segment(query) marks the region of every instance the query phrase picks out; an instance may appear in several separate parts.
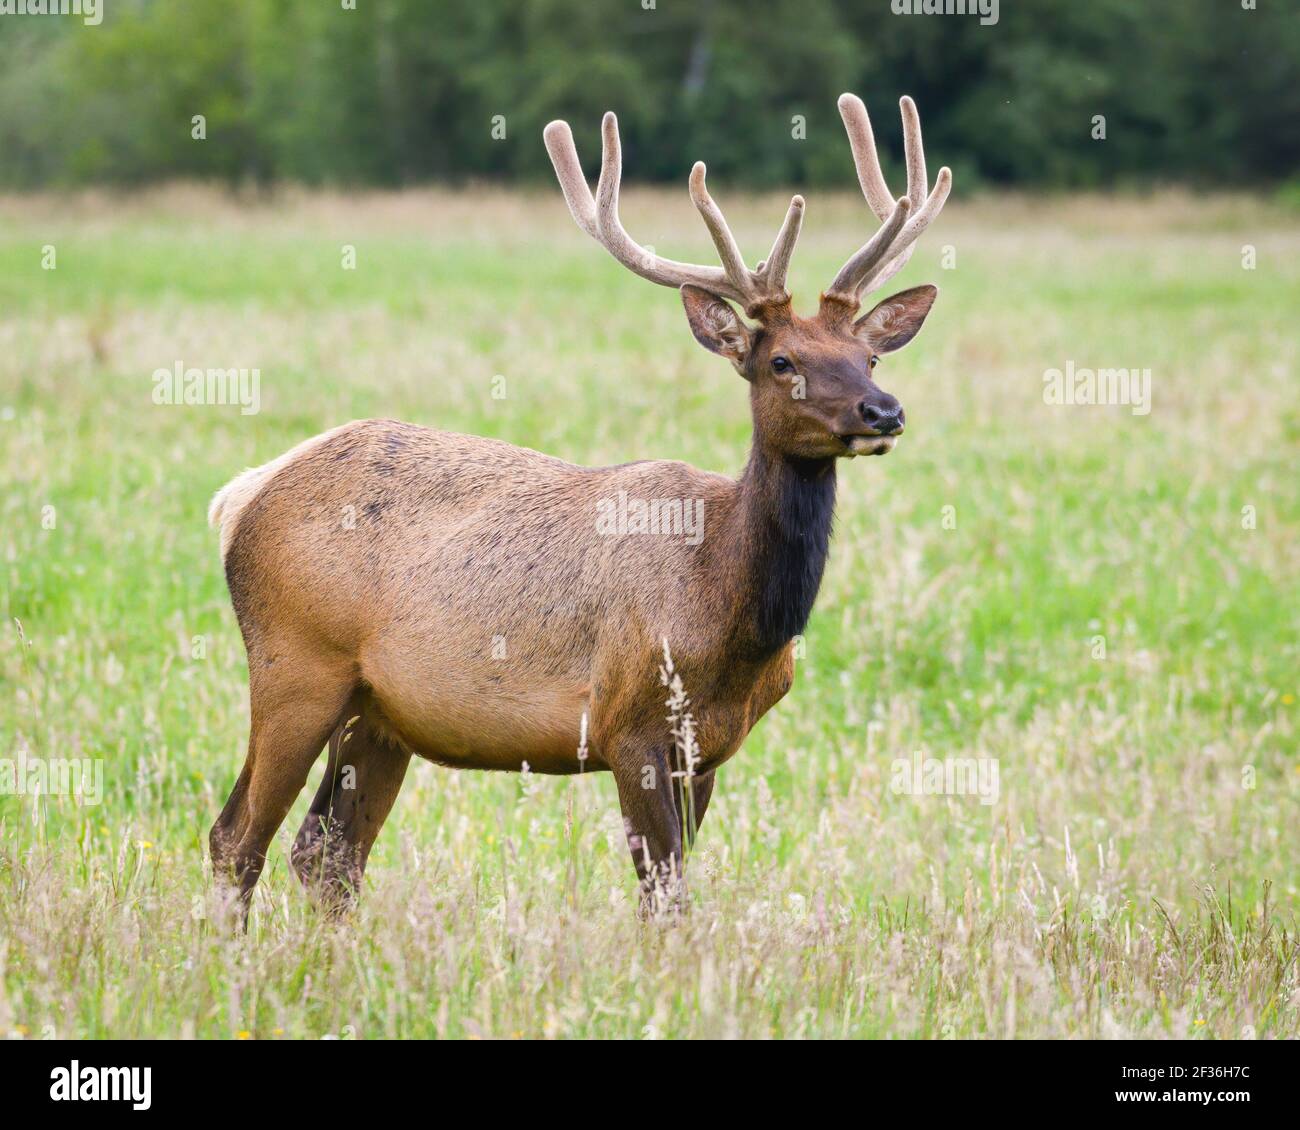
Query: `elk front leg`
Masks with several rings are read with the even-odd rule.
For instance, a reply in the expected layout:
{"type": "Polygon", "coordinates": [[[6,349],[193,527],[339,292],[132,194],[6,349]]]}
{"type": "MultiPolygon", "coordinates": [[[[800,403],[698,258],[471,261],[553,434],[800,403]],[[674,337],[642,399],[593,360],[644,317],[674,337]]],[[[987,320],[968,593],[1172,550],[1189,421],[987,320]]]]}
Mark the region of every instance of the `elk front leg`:
{"type": "Polygon", "coordinates": [[[715,769],[692,777],[689,790],[679,787],[674,789],[674,798],[682,831],[684,850],[689,853],[703,821],[714,788],[715,769]]]}
{"type": "Polygon", "coordinates": [[[662,743],[626,744],[613,765],[628,844],[640,882],[640,909],[643,915],[665,909],[679,909],[684,905],[683,840],[677,781],[673,776],[668,750],[662,743]]]}

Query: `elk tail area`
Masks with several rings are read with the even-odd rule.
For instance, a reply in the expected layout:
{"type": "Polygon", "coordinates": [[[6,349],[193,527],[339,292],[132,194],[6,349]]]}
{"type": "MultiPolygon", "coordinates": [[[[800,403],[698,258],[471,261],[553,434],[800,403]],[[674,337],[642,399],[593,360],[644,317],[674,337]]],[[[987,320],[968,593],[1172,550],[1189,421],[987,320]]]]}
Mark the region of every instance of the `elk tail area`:
{"type": "Polygon", "coordinates": [[[208,525],[220,529],[220,555],[224,562],[241,514],[258,495],[275,474],[302,455],[331,437],[340,429],[334,429],[307,440],[267,463],[243,471],[216,492],[208,509],[208,525]]]}

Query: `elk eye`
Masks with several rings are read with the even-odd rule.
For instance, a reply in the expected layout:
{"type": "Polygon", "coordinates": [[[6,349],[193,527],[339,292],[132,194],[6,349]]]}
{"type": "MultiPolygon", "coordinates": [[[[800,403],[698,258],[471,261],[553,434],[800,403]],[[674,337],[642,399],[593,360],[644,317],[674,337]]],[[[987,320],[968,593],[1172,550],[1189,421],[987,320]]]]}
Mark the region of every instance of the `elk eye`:
{"type": "Polygon", "coordinates": [[[773,371],[777,373],[784,373],[788,371],[793,367],[788,359],[783,356],[777,356],[772,359],[771,363],[773,371]]]}
{"type": "Polygon", "coordinates": [[[874,369],[877,365],[879,361],[879,357],[873,355],[869,361],[869,368],[874,369]]]}

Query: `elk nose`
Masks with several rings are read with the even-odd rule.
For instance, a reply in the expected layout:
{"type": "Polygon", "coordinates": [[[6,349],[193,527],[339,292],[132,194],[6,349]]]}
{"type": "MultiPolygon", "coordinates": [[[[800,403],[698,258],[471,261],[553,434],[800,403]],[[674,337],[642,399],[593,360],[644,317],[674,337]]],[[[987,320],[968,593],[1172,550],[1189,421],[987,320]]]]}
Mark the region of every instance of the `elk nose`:
{"type": "Polygon", "coordinates": [[[899,402],[891,396],[875,397],[872,401],[864,400],[858,405],[859,414],[868,426],[883,434],[890,434],[903,431],[905,423],[905,414],[899,402]]]}

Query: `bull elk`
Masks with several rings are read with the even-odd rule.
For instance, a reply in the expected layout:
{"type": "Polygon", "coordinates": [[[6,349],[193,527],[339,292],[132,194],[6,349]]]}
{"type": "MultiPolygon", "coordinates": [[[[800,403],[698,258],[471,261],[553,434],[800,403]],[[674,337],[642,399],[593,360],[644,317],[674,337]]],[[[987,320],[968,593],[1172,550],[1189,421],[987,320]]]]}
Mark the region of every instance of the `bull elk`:
{"type": "Polygon", "coordinates": [[[728,359],[748,385],[754,436],[747,466],[736,480],[668,460],[589,469],[510,444],[384,420],[355,421],[306,441],[264,466],[245,471],[217,493],[210,508],[249,665],[251,729],[246,762],[209,838],[214,869],[235,883],[245,913],[271,841],[326,743],[328,768],[291,851],[292,866],[305,885],[348,903],[414,754],[449,767],[565,774],[606,769],[615,775],[627,838],[645,902],[665,877],[674,880],[712,794],[716,771],[793,683],[793,639],[805,628],[822,576],[831,532],[837,458],[889,453],[904,430],[904,409],[873,380],[877,361],[916,335],[938,292],[928,284],[896,293],[855,319],[863,299],[899,271],[950,192],[951,174],[945,167],[929,192],[917,108],[902,99],[908,193],[894,200],[882,175],[865,106],[848,93],[838,100],[863,192],[881,227],[841,266],[811,319],[795,315],[784,283],[805,205],[794,196],[768,257],[749,270],[697,162],[689,178],[690,195],[718,251],[720,267],[664,259],[632,240],[619,219],[620,143],[615,115],[604,115],[601,172],[593,198],[565,121],[549,123],[544,139],[573,219],[637,276],[679,289],[691,331],[703,347],[728,359]],[[696,500],[705,536],[604,536],[597,517],[610,500],[696,500]],[[665,640],[691,700],[699,762],[683,782],[659,676],[665,640]]]}

